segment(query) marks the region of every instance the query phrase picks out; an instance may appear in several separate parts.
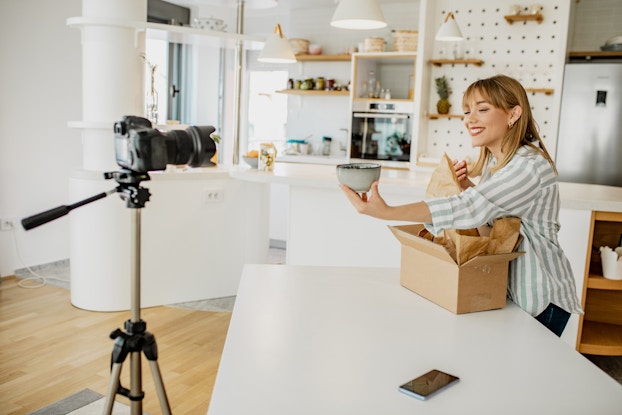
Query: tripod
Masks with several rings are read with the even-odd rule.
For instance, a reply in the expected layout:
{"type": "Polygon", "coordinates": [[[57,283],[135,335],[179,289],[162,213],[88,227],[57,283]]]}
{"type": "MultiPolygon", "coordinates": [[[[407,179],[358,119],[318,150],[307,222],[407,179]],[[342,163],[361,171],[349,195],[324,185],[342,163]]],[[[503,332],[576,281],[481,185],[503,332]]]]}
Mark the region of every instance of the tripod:
{"type": "Polygon", "coordinates": [[[119,185],[113,190],[104,192],[74,204],[60,206],[22,220],[23,227],[28,230],[65,215],[71,210],[105,197],[113,193],[120,193],[120,197],[126,201],[126,207],[132,208],[132,221],[131,244],[132,251],[131,264],[131,309],[130,319],[125,322],[124,326],[125,332],[118,328],[111,333],[110,337],[115,340],[111,358],[111,375],[105,407],[104,415],[111,415],[114,403],[114,397],[118,394],[128,397],[131,404],[131,415],[141,415],[144,396],[142,389],[142,380],[141,353],[144,353],[149,362],[161,408],[163,415],[170,415],[171,411],[165,390],[160,370],[157,361],[158,355],[155,337],[150,333],[146,331],[146,322],[140,318],[141,232],[141,210],[149,199],[150,195],[149,190],[140,186],[141,181],[150,179],[148,174],[123,169],[117,172],[104,173],[104,179],[115,179],[119,185]],[[120,382],[121,368],[129,354],[130,360],[130,389],[121,386],[120,382]]]}
{"type": "Polygon", "coordinates": [[[132,209],[132,223],[131,244],[133,252],[131,260],[131,317],[124,323],[125,332],[118,328],[109,335],[115,342],[111,358],[111,375],[104,414],[111,415],[114,402],[114,395],[120,394],[129,398],[131,403],[131,415],[142,415],[142,402],[144,395],[142,388],[141,352],[144,353],[149,362],[156,390],[163,414],[170,415],[171,411],[164,387],[160,370],[157,361],[158,355],[155,337],[150,333],[146,331],[146,322],[141,319],[140,314],[141,237],[141,210],[150,196],[149,190],[140,186],[141,180],[149,180],[149,175],[123,171],[105,174],[105,178],[114,178],[119,184],[118,190],[121,194],[121,198],[125,198],[127,207],[132,209]],[[129,353],[130,359],[130,389],[123,388],[120,383],[120,378],[122,366],[129,353]]]}

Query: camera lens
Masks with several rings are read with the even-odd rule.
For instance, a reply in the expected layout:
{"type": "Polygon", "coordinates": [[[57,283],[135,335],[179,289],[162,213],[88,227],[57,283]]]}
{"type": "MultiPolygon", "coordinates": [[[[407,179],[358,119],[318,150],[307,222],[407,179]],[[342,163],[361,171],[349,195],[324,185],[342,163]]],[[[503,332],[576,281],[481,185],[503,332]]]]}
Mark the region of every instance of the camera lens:
{"type": "Polygon", "coordinates": [[[212,135],[215,131],[214,126],[191,126],[184,130],[174,130],[164,133],[152,128],[151,122],[145,118],[134,116],[124,116],[122,121],[115,123],[114,127],[115,137],[115,150],[117,163],[122,167],[135,172],[144,173],[150,171],[165,170],[167,165],[187,165],[194,167],[214,166],[210,159],[215,155],[217,148],[212,135]]]}
{"type": "Polygon", "coordinates": [[[184,130],[173,130],[166,133],[169,158],[167,163],[171,164],[182,165],[186,164],[192,167],[202,167],[215,165],[210,160],[214,155],[216,151],[216,145],[210,135],[216,130],[211,126],[192,126],[184,130]]]}

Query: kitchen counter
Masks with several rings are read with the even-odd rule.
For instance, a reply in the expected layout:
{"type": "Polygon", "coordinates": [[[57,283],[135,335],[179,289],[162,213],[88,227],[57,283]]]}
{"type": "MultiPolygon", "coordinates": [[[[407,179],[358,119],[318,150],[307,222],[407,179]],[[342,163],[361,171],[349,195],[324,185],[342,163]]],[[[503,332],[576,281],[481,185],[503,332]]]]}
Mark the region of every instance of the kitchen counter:
{"type": "Polygon", "coordinates": [[[208,414],[361,414],[527,414],[618,414],[622,404],[622,386],[551,333],[533,318],[511,303],[501,310],[455,315],[400,286],[398,269],[381,269],[338,267],[296,267],[277,265],[245,265],[211,400],[208,414]],[[397,392],[399,385],[432,369],[439,369],[460,377],[460,381],[424,402],[397,392]]]}
{"type": "MultiPolygon", "coordinates": [[[[335,165],[292,163],[277,163],[273,172],[265,172],[243,166],[239,166],[231,170],[230,175],[237,179],[261,183],[271,183],[331,189],[338,189],[338,184],[335,165]]],[[[412,195],[414,191],[423,195],[433,169],[412,170],[383,168],[381,172],[380,187],[381,191],[393,194],[412,195]]]]}
{"type": "MultiPolygon", "coordinates": [[[[295,163],[276,163],[274,172],[262,172],[241,165],[232,169],[230,173],[232,177],[242,180],[261,183],[272,183],[321,188],[339,189],[334,165],[295,163]]],[[[622,187],[618,187],[560,182],[561,208],[597,211],[622,212],[622,187]]],[[[422,168],[414,170],[383,168],[379,186],[383,195],[405,195],[413,197],[410,201],[416,201],[417,195],[423,197],[433,169],[429,168],[422,168]]]]}

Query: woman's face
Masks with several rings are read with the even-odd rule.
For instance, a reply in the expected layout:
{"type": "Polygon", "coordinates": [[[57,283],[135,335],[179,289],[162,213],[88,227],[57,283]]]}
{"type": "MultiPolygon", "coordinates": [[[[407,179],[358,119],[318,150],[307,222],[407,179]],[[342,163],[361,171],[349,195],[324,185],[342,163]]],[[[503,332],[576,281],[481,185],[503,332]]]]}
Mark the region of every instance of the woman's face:
{"type": "Polygon", "coordinates": [[[510,114],[503,109],[497,108],[483,98],[478,90],[473,95],[472,100],[466,103],[464,110],[464,123],[471,138],[473,146],[479,147],[484,146],[488,148],[495,156],[499,155],[503,139],[508,129],[508,124],[510,120],[510,114]]]}

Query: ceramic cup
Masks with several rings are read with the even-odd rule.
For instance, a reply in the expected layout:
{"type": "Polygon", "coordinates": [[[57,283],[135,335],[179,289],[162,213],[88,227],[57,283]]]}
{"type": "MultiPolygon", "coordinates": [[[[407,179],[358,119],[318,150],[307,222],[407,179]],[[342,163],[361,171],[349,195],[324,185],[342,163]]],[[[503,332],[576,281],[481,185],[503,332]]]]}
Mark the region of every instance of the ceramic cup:
{"type": "Polygon", "coordinates": [[[322,52],[322,47],[319,45],[315,44],[311,44],[310,46],[309,44],[309,54],[314,55],[320,55],[322,52]]]}
{"type": "Polygon", "coordinates": [[[341,164],[337,166],[337,175],[339,183],[343,184],[360,193],[369,191],[373,182],[379,180],[381,171],[381,167],[379,164],[369,163],[352,163],[348,164],[341,164]]]}
{"type": "Polygon", "coordinates": [[[600,247],[601,260],[603,272],[603,276],[608,279],[618,280],[622,280],[622,255],[618,260],[618,253],[622,253],[622,250],[619,248],[615,250],[615,251],[608,247],[600,247]]]}
{"type": "Polygon", "coordinates": [[[518,15],[521,13],[522,9],[523,8],[519,5],[516,4],[512,5],[511,5],[509,9],[509,14],[512,15],[518,15]]]}
{"type": "Polygon", "coordinates": [[[543,8],[542,5],[538,4],[532,4],[529,8],[529,13],[533,15],[535,15],[541,12],[542,8],[543,8]]]}

